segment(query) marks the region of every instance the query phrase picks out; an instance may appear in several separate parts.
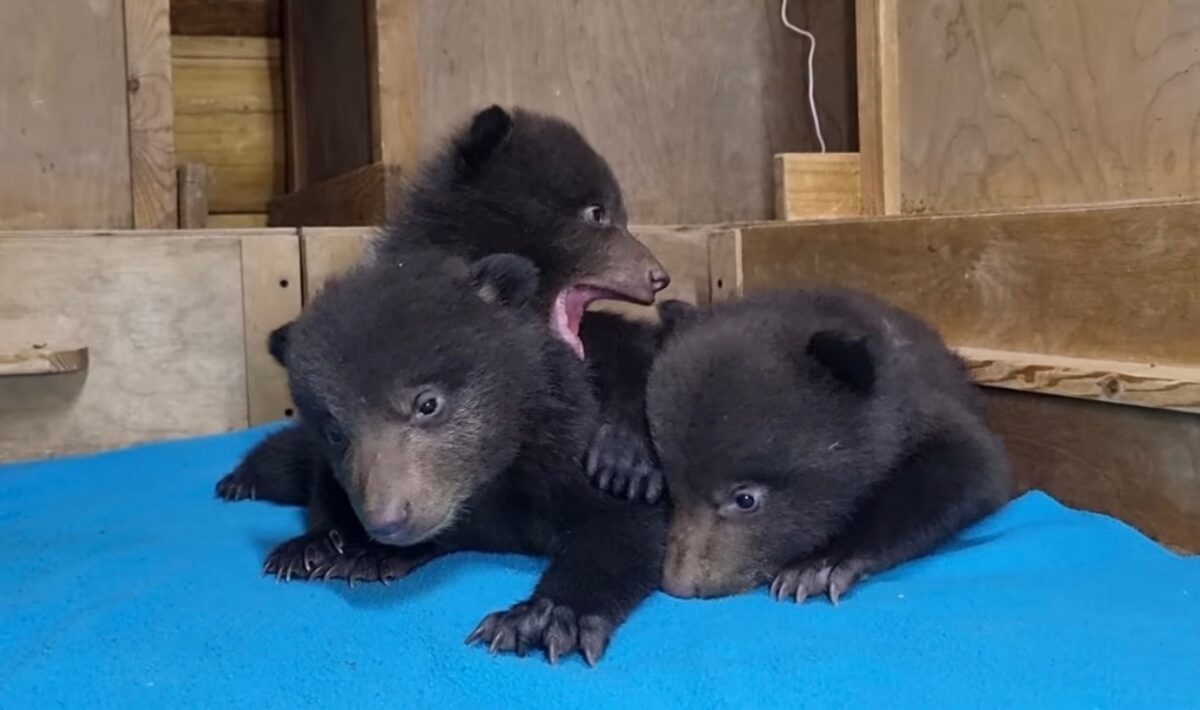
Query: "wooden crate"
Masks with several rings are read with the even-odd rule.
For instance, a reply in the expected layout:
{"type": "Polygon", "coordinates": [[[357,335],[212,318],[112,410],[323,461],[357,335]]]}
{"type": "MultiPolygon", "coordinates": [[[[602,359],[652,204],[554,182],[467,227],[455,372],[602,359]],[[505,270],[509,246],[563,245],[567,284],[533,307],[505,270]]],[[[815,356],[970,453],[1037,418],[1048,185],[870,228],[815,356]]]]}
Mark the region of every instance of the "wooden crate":
{"type": "MultiPolygon", "coordinates": [[[[289,132],[289,196],[272,203],[272,224],[316,226],[375,222],[388,207],[386,196],[404,170],[411,169],[436,141],[488,103],[522,106],[558,115],[576,124],[612,164],[623,185],[633,219],[645,223],[703,223],[768,219],[773,212],[772,156],[777,152],[811,150],[816,146],[807,112],[806,43],[782,27],[777,0],[613,0],[591,3],[559,3],[540,0],[284,0],[289,132]]],[[[818,61],[824,79],[816,88],[827,140],[833,150],[855,150],[858,118],[854,108],[853,3],[792,0],[791,15],[820,34],[818,61]]]]}
{"type": "Polygon", "coordinates": [[[0,66],[0,111],[5,139],[0,142],[0,229],[103,228],[172,228],[177,225],[168,0],[91,0],[86,3],[50,3],[39,0],[6,0],[0,4],[0,43],[7,59],[0,66]]]}
{"type": "Polygon", "coordinates": [[[289,404],[284,373],[269,356],[265,343],[271,329],[298,316],[302,297],[298,236],[290,229],[230,232],[0,232],[0,351],[0,390],[0,460],[89,451],[149,440],[223,431],[284,417],[289,404]],[[83,361],[31,364],[30,351],[83,352],[83,361]]]}

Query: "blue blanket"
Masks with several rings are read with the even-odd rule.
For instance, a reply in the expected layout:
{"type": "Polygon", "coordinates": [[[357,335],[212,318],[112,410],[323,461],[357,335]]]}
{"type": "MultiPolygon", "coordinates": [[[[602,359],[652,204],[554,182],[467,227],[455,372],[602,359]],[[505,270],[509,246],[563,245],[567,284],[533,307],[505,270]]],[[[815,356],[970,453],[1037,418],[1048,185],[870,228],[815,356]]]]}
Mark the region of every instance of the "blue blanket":
{"type": "Polygon", "coordinates": [[[439,560],[392,586],[297,582],[281,584],[258,573],[266,550],[303,527],[298,511],[256,503],[223,503],[213,499],[212,486],[264,429],[82,457],[0,466],[0,707],[330,707],[431,708],[539,706],[556,707],[998,707],[1197,707],[1200,703],[1200,559],[1173,555],[1116,520],[1064,508],[1043,494],[1027,494],[937,554],[869,580],[834,607],[821,598],[798,606],[772,602],[765,590],[716,601],[683,601],[656,594],[621,628],[600,665],[590,670],[575,656],[553,668],[537,657],[490,656],[461,642],[480,617],[526,596],[542,562],[518,557],[463,554],[439,560]]]}

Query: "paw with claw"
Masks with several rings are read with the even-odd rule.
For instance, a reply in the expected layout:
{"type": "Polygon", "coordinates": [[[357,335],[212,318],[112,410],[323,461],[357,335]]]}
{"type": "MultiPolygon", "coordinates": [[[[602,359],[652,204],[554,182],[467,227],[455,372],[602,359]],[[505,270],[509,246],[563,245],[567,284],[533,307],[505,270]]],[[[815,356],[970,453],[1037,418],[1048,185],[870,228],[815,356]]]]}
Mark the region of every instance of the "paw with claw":
{"type": "Polygon", "coordinates": [[[585,462],[585,471],[594,486],[614,496],[629,500],[642,499],[652,504],[660,500],[665,490],[663,474],[650,450],[646,437],[625,427],[603,424],[597,430],[589,446],[585,462]]]}
{"type": "Polygon", "coordinates": [[[229,501],[252,500],[256,499],[256,488],[252,478],[240,468],[218,480],[215,491],[218,498],[229,501]]]}
{"type": "Polygon", "coordinates": [[[560,658],[578,650],[590,667],[594,666],[605,651],[615,627],[611,622],[597,615],[579,615],[567,605],[557,605],[546,598],[536,598],[515,605],[508,610],[492,613],[484,618],[466,640],[467,645],[481,642],[487,645],[490,652],[511,651],[522,657],[531,649],[541,649],[552,665],[560,658]]]}
{"type": "Polygon", "coordinates": [[[311,532],[284,542],[270,552],[263,566],[263,574],[273,574],[280,580],[289,581],[293,579],[316,580],[344,579],[351,585],[359,581],[385,583],[403,577],[428,558],[414,559],[402,554],[402,548],[395,548],[368,541],[349,541],[337,530],[311,532]]]}
{"type": "Polygon", "coordinates": [[[805,562],[786,568],[775,577],[770,589],[772,597],[779,601],[793,600],[797,603],[803,602],[807,597],[824,593],[835,606],[841,597],[856,583],[866,578],[867,560],[852,557],[843,559],[822,558],[805,562]]]}

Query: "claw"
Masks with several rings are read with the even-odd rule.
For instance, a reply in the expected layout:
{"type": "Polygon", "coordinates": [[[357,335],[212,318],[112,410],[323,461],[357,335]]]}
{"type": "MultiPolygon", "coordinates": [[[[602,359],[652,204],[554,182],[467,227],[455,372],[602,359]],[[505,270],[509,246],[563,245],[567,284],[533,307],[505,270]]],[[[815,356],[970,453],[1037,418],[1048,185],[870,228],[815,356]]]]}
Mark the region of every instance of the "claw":
{"type": "Polygon", "coordinates": [[[345,555],[344,546],[344,542],[340,533],[335,529],[331,529],[328,534],[328,538],[330,542],[337,551],[339,555],[345,555]]]}
{"type": "Polygon", "coordinates": [[[839,590],[837,583],[831,580],[827,590],[827,594],[830,601],[834,606],[837,606],[843,590],[839,590]]]}
{"type": "Polygon", "coordinates": [[[546,650],[547,659],[551,665],[556,665],[560,652],[558,645],[555,639],[552,638],[547,641],[546,650]]]}

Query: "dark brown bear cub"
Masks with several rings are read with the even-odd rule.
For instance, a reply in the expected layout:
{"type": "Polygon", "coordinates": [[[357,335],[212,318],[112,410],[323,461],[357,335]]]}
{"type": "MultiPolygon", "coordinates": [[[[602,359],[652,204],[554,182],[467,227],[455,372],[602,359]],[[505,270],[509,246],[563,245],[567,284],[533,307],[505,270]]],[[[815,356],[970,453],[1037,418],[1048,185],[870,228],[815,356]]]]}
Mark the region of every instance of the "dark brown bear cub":
{"type": "Polygon", "coordinates": [[[1005,503],[1010,493],[1003,445],[984,423],[979,396],[960,361],[945,347],[937,333],[913,316],[865,294],[831,290],[755,296],[702,313],[674,302],[662,305],[667,340],[651,371],[647,396],[649,420],[673,504],[663,586],[667,592],[683,597],[729,595],[770,581],[775,598],[801,601],[810,595],[826,593],[834,602],[860,579],[929,552],[968,525],[1005,503]]]}
{"type": "Polygon", "coordinates": [[[280,545],[267,558],[266,569],[287,578],[395,579],[435,557],[463,549],[547,555],[551,562],[529,600],[486,617],[469,637],[496,650],[544,650],[551,661],[578,650],[590,664],[601,656],[613,631],[659,583],[667,526],[662,509],[621,503],[592,488],[578,470],[599,413],[582,362],[550,330],[535,303],[537,272],[529,261],[513,255],[492,255],[471,266],[437,251],[415,249],[396,260],[363,266],[327,286],[289,330],[283,353],[304,436],[320,451],[329,468],[310,493],[308,533],[280,545]]]}

